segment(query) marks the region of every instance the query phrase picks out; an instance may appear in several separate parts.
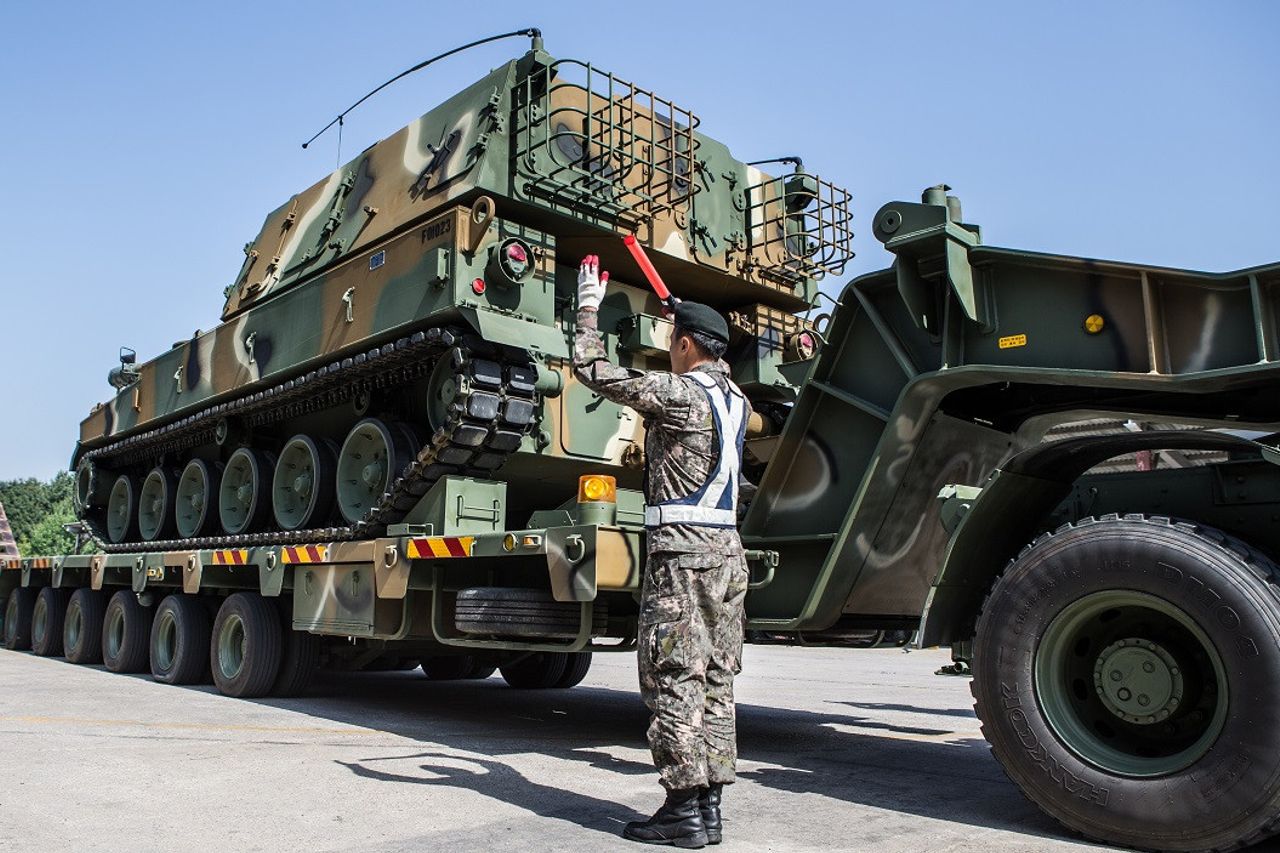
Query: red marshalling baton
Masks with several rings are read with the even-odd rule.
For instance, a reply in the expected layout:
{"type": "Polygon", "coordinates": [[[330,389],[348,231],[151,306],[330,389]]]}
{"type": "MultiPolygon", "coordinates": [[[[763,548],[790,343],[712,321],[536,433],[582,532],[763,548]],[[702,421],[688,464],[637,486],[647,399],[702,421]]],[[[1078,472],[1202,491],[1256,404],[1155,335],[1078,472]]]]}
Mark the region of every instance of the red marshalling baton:
{"type": "Polygon", "coordinates": [[[648,257],[643,247],[639,244],[634,235],[625,235],[623,241],[653,289],[661,300],[667,312],[674,314],[675,308],[679,301],[669,291],[658,272],[648,257]]]}

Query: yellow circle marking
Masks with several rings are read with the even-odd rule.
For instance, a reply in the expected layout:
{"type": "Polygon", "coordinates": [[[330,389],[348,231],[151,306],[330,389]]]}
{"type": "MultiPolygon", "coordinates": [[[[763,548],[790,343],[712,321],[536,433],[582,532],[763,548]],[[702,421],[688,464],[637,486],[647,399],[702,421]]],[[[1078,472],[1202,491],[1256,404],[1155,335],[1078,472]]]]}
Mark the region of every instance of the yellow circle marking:
{"type": "Polygon", "coordinates": [[[1084,328],[1087,333],[1092,334],[1096,334],[1102,331],[1105,325],[1105,319],[1099,314],[1091,314],[1084,319],[1084,328]]]}

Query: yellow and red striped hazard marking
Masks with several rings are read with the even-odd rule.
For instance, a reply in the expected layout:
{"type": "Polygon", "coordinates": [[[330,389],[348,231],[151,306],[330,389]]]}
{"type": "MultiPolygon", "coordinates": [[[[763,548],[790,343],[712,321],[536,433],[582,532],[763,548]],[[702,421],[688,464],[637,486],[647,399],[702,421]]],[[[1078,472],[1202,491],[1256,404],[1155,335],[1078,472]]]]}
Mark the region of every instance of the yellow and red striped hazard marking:
{"type": "Polygon", "coordinates": [[[214,565],[245,565],[248,561],[248,555],[249,553],[247,549],[222,549],[213,551],[212,556],[212,561],[214,565]]]}
{"type": "Polygon", "coordinates": [[[30,558],[28,565],[30,569],[44,569],[52,567],[52,559],[47,557],[39,557],[35,558],[30,558]]]}
{"type": "Polygon", "coordinates": [[[330,545],[301,545],[299,546],[287,546],[281,549],[281,561],[286,564],[303,564],[328,562],[330,545]]]}
{"type": "Polygon", "coordinates": [[[463,537],[426,537],[414,538],[409,541],[407,548],[407,554],[410,559],[421,559],[471,557],[475,537],[465,536],[463,537]]]}

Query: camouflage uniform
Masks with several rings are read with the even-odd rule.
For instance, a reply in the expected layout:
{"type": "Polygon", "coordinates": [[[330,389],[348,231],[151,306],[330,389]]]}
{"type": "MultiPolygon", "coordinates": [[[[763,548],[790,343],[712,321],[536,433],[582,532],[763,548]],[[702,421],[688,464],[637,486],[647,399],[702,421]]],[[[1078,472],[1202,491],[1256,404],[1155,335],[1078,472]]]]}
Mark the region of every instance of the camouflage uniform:
{"type": "MultiPolygon", "coordinates": [[[[736,757],[733,679],[741,667],[745,594],[749,575],[738,530],[689,524],[664,524],[647,532],[648,561],[642,589],[639,647],[639,670],[642,695],[652,714],[647,738],[663,785],[670,791],[734,782],[736,757]]],[[[605,398],[632,407],[643,416],[646,428],[646,501],[651,505],[690,495],[706,481],[718,458],[719,446],[707,393],[692,380],[667,372],[626,369],[612,364],[597,329],[596,311],[579,311],[574,352],[575,371],[582,382],[605,398]]],[[[728,367],[723,360],[694,368],[709,374],[723,391],[727,388],[728,367]]]]}

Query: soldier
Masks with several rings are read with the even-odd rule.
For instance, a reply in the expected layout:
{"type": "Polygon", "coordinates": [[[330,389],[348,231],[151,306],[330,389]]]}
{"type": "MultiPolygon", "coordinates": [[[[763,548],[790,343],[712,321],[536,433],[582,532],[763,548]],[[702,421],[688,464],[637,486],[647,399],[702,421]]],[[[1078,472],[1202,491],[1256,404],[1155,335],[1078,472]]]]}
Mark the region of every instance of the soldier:
{"type": "Polygon", "coordinates": [[[587,255],[580,267],[574,365],[579,380],[604,398],[632,407],[643,416],[646,428],[646,535],[648,556],[640,604],[639,673],[642,696],[652,714],[647,737],[667,795],[664,805],[647,821],[628,823],[623,834],[629,840],[694,848],[721,842],[721,787],[734,781],[736,756],[733,678],[740,670],[743,635],[743,605],[748,579],[743,546],[736,527],[739,475],[746,424],[751,409],[744,395],[730,379],[723,357],[729,339],[725,318],[706,305],[683,301],[676,307],[670,355],[673,372],[628,370],[610,363],[597,326],[597,313],[609,275],[598,270],[598,257],[587,255]]]}

